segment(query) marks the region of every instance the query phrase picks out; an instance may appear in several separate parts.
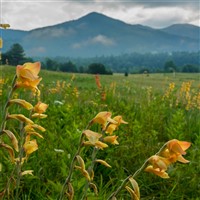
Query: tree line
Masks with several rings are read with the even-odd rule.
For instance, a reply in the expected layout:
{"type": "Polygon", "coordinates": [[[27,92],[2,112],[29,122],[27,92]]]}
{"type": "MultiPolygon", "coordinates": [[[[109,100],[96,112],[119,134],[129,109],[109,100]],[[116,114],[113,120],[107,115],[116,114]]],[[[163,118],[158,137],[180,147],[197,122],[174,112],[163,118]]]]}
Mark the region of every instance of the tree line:
{"type": "MultiPolygon", "coordinates": [[[[92,58],[69,58],[65,57],[45,58],[41,58],[42,68],[45,69],[55,71],[72,72],[76,73],[111,74],[114,72],[129,73],[142,73],[145,71],[149,73],[162,72],[189,72],[193,73],[200,72],[200,62],[199,58],[200,52],[174,52],[170,53],[150,53],[138,54],[140,53],[125,54],[117,56],[100,56],[92,58]]],[[[7,64],[15,66],[27,62],[34,62],[34,58],[26,57],[23,47],[17,43],[12,45],[10,49],[6,52],[2,54],[2,64],[7,64]]]]}

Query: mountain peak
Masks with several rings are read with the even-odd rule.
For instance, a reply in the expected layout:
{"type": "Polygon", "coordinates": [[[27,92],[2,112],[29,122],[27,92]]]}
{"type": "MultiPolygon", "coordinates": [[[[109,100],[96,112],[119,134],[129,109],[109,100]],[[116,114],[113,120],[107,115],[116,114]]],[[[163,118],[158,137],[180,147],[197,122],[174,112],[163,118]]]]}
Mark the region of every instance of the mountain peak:
{"type": "Polygon", "coordinates": [[[148,52],[161,52],[184,51],[199,51],[199,33],[200,27],[194,30],[183,26],[177,28],[177,24],[171,28],[163,29],[155,29],[138,24],[132,25],[97,12],[92,12],[78,19],[51,26],[41,28],[28,31],[23,34],[19,34],[19,32],[10,30],[10,35],[6,34],[4,38],[7,44],[6,51],[12,43],[20,43],[24,48],[28,56],[58,56],[85,57],[107,55],[118,55],[122,53],[128,53],[137,52],[141,53],[148,52]]]}
{"type": "Polygon", "coordinates": [[[106,18],[111,18],[101,13],[95,12],[91,12],[87,14],[79,18],[79,19],[86,18],[103,18],[101,17],[106,18]]]}
{"type": "Polygon", "coordinates": [[[115,23],[126,24],[126,23],[120,20],[116,19],[113,18],[101,13],[95,12],[91,12],[87,14],[76,20],[81,21],[87,21],[87,22],[96,24],[98,23],[102,24],[100,23],[109,23],[107,24],[112,23],[112,24],[115,23]]]}
{"type": "Polygon", "coordinates": [[[161,29],[159,29],[167,33],[187,37],[195,39],[197,39],[198,41],[199,37],[200,27],[190,24],[175,24],[171,25],[165,28],[161,29]]]}

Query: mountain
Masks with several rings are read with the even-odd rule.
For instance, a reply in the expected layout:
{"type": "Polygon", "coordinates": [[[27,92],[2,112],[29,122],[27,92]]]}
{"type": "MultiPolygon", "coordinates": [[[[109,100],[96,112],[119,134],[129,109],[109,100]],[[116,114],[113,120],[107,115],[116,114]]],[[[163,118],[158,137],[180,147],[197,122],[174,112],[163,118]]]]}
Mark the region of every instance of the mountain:
{"type": "Polygon", "coordinates": [[[93,12],[78,19],[51,26],[35,29],[30,31],[8,30],[3,30],[4,47],[3,51],[5,52],[13,43],[20,43],[28,56],[58,56],[81,57],[89,57],[105,55],[118,55],[124,53],[128,53],[137,52],[141,53],[148,52],[161,52],[184,51],[199,51],[199,43],[200,45],[199,33],[200,27],[196,27],[188,24],[181,25],[179,24],[163,29],[154,29],[150,27],[137,24],[135,25],[128,24],[119,20],[114,19],[99,13],[93,12]],[[195,27],[195,32],[191,31],[193,27],[195,27]]]}
{"type": "Polygon", "coordinates": [[[200,28],[196,26],[188,24],[175,24],[173,25],[172,25],[168,27],[161,29],[163,31],[167,33],[179,36],[182,36],[194,39],[197,39],[198,40],[200,36],[200,28]]]}

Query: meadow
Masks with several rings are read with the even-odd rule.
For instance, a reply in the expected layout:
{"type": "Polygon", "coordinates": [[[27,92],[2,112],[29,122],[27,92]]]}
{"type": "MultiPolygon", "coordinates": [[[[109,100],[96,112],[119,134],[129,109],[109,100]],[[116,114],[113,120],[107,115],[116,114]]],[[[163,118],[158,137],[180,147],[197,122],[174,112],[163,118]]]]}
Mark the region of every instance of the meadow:
{"type": "MultiPolygon", "coordinates": [[[[45,113],[49,117],[36,121],[47,130],[42,134],[43,138],[37,139],[38,148],[23,165],[24,170],[33,170],[33,175],[22,176],[17,192],[18,199],[25,200],[53,200],[58,199],[66,178],[70,170],[70,165],[79,145],[81,132],[86,129],[87,125],[99,112],[107,111],[112,113],[112,117],[119,115],[129,124],[121,124],[115,132],[119,144],[109,144],[107,148],[98,151],[97,158],[107,161],[111,167],[107,167],[99,163],[95,164],[93,182],[98,188],[98,196],[96,196],[94,190],[86,187],[87,181],[79,170],[74,170],[71,180],[74,191],[74,199],[78,200],[83,198],[86,188],[88,189],[86,200],[103,200],[108,198],[121,184],[126,177],[136,172],[150,156],[155,155],[167,141],[174,139],[191,142],[191,146],[183,157],[191,162],[185,164],[178,162],[171,164],[167,171],[170,178],[163,179],[153,174],[144,171],[137,175],[135,179],[139,185],[141,200],[200,200],[200,194],[200,122],[200,77],[198,73],[193,74],[181,73],[174,74],[170,73],[160,74],[130,74],[126,77],[122,74],[107,75],[75,74],[48,71],[43,70],[38,75],[43,78],[38,87],[41,93],[40,100],[49,106],[45,113]]],[[[9,153],[2,147],[0,153],[0,193],[4,190],[6,183],[10,180],[10,191],[4,199],[16,199],[15,177],[12,173],[13,165],[10,161],[9,153]]],[[[0,66],[0,96],[1,124],[3,120],[3,111],[15,72],[15,67],[7,66],[0,66]]],[[[13,93],[13,98],[24,99],[32,104],[36,104],[36,97],[30,92],[20,88],[13,93]]],[[[93,150],[93,146],[84,146],[80,153],[85,162],[86,167],[90,166],[93,150]]],[[[19,137],[19,123],[9,120],[6,125],[19,137]]],[[[116,198],[122,200],[131,199],[129,192],[123,188],[116,198]]],[[[10,113],[21,113],[28,115],[26,111],[13,104],[10,109],[10,113]]],[[[91,130],[99,132],[101,128],[95,123],[91,130]]],[[[9,143],[8,138],[1,134],[1,140],[9,143]]],[[[66,195],[64,199],[68,199],[66,195]]]]}

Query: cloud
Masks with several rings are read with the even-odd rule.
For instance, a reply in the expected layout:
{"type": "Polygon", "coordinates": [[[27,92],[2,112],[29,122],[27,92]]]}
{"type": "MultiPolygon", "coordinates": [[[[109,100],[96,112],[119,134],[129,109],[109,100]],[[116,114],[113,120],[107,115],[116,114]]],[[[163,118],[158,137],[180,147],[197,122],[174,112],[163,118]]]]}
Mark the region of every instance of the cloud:
{"type": "Polygon", "coordinates": [[[39,55],[37,54],[40,53],[42,54],[46,52],[46,48],[42,46],[38,46],[38,47],[33,48],[28,51],[27,50],[27,54],[35,55],[39,55]]]}
{"type": "Polygon", "coordinates": [[[98,0],[57,0],[52,1],[46,0],[22,0],[24,1],[16,0],[1,0],[0,8],[1,12],[1,20],[5,23],[9,23],[13,29],[29,30],[41,27],[43,27],[77,19],[91,12],[99,12],[111,17],[121,20],[127,23],[138,24],[138,23],[155,27],[162,27],[170,25],[174,23],[192,23],[200,26],[199,22],[200,16],[200,7],[199,0],[127,0],[110,0],[106,1],[98,0]]]}
{"type": "Polygon", "coordinates": [[[86,41],[81,42],[77,43],[74,43],[72,46],[72,48],[77,49],[90,45],[100,44],[104,46],[111,46],[115,44],[114,40],[106,36],[99,34],[101,35],[94,36],[96,37],[91,38],[86,41]]]}
{"type": "Polygon", "coordinates": [[[99,43],[105,46],[110,46],[114,45],[114,41],[111,39],[105,36],[100,34],[100,35],[95,36],[97,37],[92,38],[91,43],[95,43],[93,44],[98,43],[99,43]]]}
{"type": "Polygon", "coordinates": [[[67,37],[77,32],[74,29],[70,28],[66,29],[62,28],[51,28],[47,27],[47,28],[39,30],[40,31],[33,31],[26,37],[30,38],[34,37],[35,38],[46,38],[47,34],[49,37],[56,38],[63,36],[67,37]]]}
{"type": "MultiPolygon", "coordinates": [[[[168,26],[172,24],[181,23],[192,23],[198,25],[199,21],[199,14],[197,11],[196,13],[192,10],[176,6],[177,7],[168,7],[170,8],[163,7],[159,7],[153,8],[155,9],[149,8],[139,7],[126,10],[126,14],[131,17],[126,19],[128,23],[133,24],[141,24],[149,26],[156,28],[162,28],[168,26]],[[134,13],[134,17],[131,16],[130,13],[134,13]]],[[[123,20],[126,16],[125,17],[123,13],[121,13],[121,17],[123,20]]]]}

